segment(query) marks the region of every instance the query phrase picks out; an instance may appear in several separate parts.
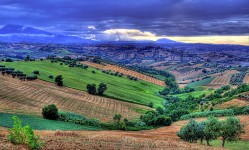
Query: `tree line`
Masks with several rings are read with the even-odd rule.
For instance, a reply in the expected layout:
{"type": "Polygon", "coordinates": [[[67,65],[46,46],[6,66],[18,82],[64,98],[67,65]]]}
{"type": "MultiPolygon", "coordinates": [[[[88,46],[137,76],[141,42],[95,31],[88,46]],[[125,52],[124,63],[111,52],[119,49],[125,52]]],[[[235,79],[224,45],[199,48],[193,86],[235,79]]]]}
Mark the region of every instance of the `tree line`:
{"type": "Polygon", "coordinates": [[[204,139],[205,140],[206,140],[207,145],[210,145],[210,141],[218,139],[220,137],[221,137],[222,141],[222,147],[224,147],[226,142],[230,142],[237,141],[240,139],[240,135],[245,132],[244,129],[244,125],[240,123],[240,120],[236,117],[229,117],[224,120],[219,121],[217,118],[213,117],[209,117],[208,120],[201,122],[196,122],[196,121],[192,119],[184,126],[183,126],[177,134],[181,139],[190,142],[197,142],[199,139],[202,144],[204,139]]]}

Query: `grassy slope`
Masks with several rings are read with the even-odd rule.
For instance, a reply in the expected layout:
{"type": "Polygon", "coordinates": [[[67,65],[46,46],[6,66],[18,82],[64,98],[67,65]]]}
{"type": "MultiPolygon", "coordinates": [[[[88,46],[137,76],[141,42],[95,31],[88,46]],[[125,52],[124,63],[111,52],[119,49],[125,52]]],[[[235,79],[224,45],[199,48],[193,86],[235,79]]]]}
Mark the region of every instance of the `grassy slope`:
{"type": "Polygon", "coordinates": [[[184,99],[188,97],[190,95],[192,95],[194,97],[199,97],[204,94],[206,94],[207,95],[212,93],[214,91],[212,90],[205,90],[201,91],[197,91],[189,93],[179,94],[173,96],[178,97],[180,97],[178,98],[184,99]]]}
{"type": "MultiPolygon", "coordinates": [[[[227,148],[231,150],[245,150],[249,149],[249,143],[248,141],[244,141],[240,140],[242,141],[232,142],[226,142],[225,144],[225,148],[227,148]]],[[[222,143],[222,141],[220,140],[215,140],[211,142],[211,145],[217,147],[221,147],[222,143]]]]}
{"type": "Polygon", "coordinates": [[[15,114],[1,113],[0,111],[0,126],[11,128],[13,125],[12,115],[13,116],[18,116],[22,121],[23,126],[28,125],[32,128],[36,130],[101,130],[101,128],[89,126],[80,125],[66,122],[50,120],[45,119],[33,116],[15,114]]]}
{"type": "Polygon", "coordinates": [[[204,86],[208,85],[211,81],[212,83],[212,81],[214,78],[215,77],[210,77],[212,78],[209,78],[202,80],[194,82],[188,84],[189,87],[193,87],[204,86]]]}
{"type": "Polygon", "coordinates": [[[150,102],[153,102],[155,106],[162,106],[163,99],[157,96],[157,92],[163,88],[157,85],[147,82],[141,80],[137,81],[132,81],[128,79],[124,76],[125,77],[118,77],[105,74],[100,71],[90,67],[87,70],[79,68],[70,68],[65,65],[61,65],[58,63],[52,63],[49,61],[41,61],[25,62],[20,61],[16,62],[7,63],[5,62],[1,63],[8,67],[12,67],[18,70],[24,71],[27,74],[31,75],[34,70],[39,70],[40,72],[39,78],[46,81],[53,82],[55,81],[48,78],[49,74],[54,76],[61,74],[63,77],[64,85],[73,88],[86,91],[86,85],[90,83],[94,83],[98,85],[99,83],[103,82],[107,84],[108,88],[106,92],[106,96],[122,100],[146,105],[150,102]],[[91,73],[93,69],[97,74],[91,73]]]}

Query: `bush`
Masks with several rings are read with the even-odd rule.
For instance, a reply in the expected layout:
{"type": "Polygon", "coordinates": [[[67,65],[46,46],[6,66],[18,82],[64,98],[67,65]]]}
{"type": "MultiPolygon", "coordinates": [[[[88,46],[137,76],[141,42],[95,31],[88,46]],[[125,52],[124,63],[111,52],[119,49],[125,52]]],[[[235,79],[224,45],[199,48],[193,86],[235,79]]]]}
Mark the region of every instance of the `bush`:
{"type": "Polygon", "coordinates": [[[249,106],[248,106],[243,109],[243,114],[249,114],[249,106]]]}
{"type": "Polygon", "coordinates": [[[40,72],[36,70],[32,72],[35,74],[38,75],[39,73],[40,72]]]}
{"type": "Polygon", "coordinates": [[[13,127],[13,128],[9,130],[8,140],[12,143],[15,144],[27,144],[30,148],[31,149],[41,149],[42,145],[43,147],[44,142],[40,141],[40,140],[39,136],[35,136],[34,133],[33,129],[32,129],[28,126],[22,127],[22,123],[20,119],[16,116],[13,116],[12,118],[14,122],[13,127]]]}
{"type": "Polygon", "coordinates": [[[101,125],[101,124],[98,120],[94,119],[89,119],[82,115],[77,114],[68,112],[59,112],[59,115],[58,120],[66,122],[69,122],[77,124],[86,125],[100,127],[101,125]]]}
{"type": "Polygon", "coordinates": [[[100,83],[98,89],[98,93],[99,95],[103,95],[104,93],[107,89],[107,88],[106,84],[102,83],[100,83]]]}
{"type": "Polygon", "coordinates": [[[158,116],[154,121],[154,125],[157,126],[170,126],[172,122],[172,119],[169,117],[162,115],[158,116]]]}
{"type": "Polygon", "coordinates": [[[6,62],[13,62],[13,60],[9,58],[5,59],[6,62]]]}
{"type": "Polygon", "coordinates": [[[154,107],[154,104],[151,102],[147,105],[152,108],[154,107]]]}
{"type": "Polygon", "coordinates": [[[56,106],[57,105],[52,104],[50,105],[49,105],[43,108],[42,110],[42,114],[44,118],[52,120],[56,120],[57,119],[59,115],[58,114],[58,110],[56,106]]]}
{"type": "Polygon", "coordinates": [[[51,75],[50,74],[48,78],[52,79],[55,78],[51,75]]]}
{"type": "Polygon", "coordinates": [[[186,110],[182,109],[179,110],[174,110],[168,115],[173,119],[171,120],[175,121],[179,120],[181,116],[188,114],[190,113],[186,110]]]}
{"type": "Polygon", "coordinates": [[[91,94],[95,95],[97,93],[96,89],[96,85],[94,84],[88,84],[87,86],[87,90],[89,94],[91,94]]]}
{"type": "Polygon", "coordinates": [[[57,77],[56,75],[55,81],[58,86],[63,86],[63,79],[62,75],[58,75],[57,77]]]}

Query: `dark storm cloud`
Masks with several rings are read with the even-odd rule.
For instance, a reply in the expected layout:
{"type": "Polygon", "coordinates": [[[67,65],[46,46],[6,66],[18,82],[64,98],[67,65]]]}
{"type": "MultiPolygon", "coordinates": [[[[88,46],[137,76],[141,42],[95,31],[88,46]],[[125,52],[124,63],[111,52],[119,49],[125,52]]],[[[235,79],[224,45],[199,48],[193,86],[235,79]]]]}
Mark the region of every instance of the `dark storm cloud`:
{"type": "Polygon", "coordinates": [[[42,27],[51,31],[59,32],[63,31],[64,33],[71,34],[96,34],[104,30],[115,28],[123,28],[136,29],[153,32],[159,35],[177,35],[181,36],[204,35],[234,35],[249,34],[249,0],[0,0],[0,24],[24,24],[42,27]],[[88,27],[86,26],[94,25],[97,29],[89,31],[88,27]]]}

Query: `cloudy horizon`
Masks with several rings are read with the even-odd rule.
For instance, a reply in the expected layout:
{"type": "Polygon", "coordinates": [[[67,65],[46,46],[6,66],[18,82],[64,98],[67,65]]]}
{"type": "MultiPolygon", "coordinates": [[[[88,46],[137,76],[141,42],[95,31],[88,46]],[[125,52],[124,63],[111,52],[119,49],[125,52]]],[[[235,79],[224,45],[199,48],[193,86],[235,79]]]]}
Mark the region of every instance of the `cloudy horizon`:
{"type": "Polygon", "coordinates": [[[73,1],[67,0],[39,0],[35,1],[31,0],[9,0],[0,2],[0,26],[8,24],[18,24],[36,27],[36,28],[55,33],[76,36],[87,39],[104,40],[156,40],[162,38],[167,38],[183,42],[196,43],[231,44],[249,45],[249,0],[221,0],[217,1],[203,0],[124,0],[86,0],[82,1],[78,0],[73,1]]]}

